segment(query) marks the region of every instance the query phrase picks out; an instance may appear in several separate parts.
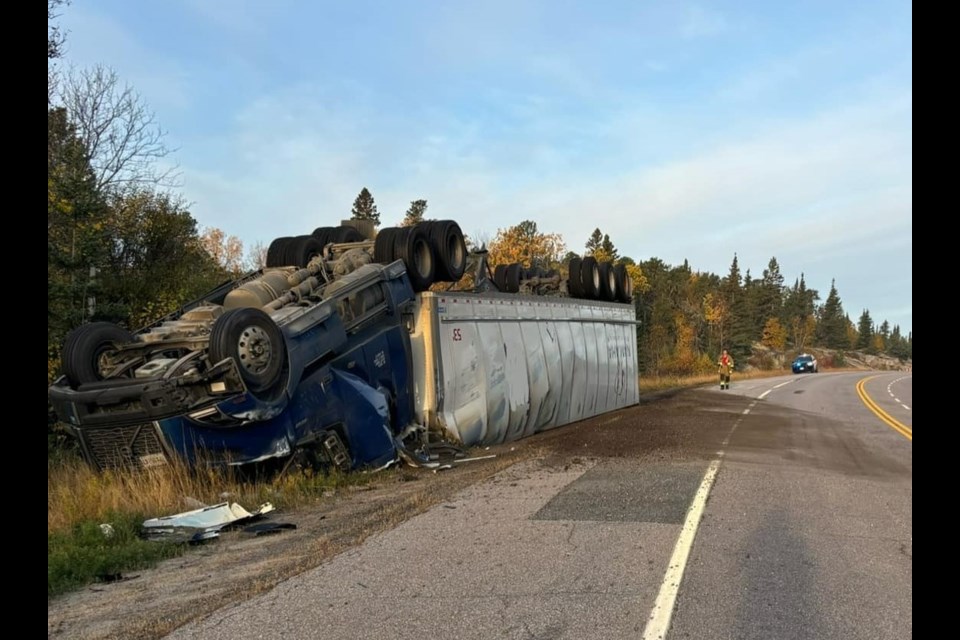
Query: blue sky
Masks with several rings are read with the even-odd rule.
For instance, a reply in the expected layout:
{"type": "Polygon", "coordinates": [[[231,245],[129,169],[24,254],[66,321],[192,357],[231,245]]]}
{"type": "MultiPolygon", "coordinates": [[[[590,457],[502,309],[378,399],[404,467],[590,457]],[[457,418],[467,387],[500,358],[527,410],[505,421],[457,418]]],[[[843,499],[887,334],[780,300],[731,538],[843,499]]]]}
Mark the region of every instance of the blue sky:
{"type": "Polygon", "coordinates": [[[866,308],[873,319],[912,332],[912,11],[910,2],[600,2],[548,0],[298,2],[237,0],[71,0],[57,22],[67,34],[65,65],[110,67],[138,91],[164,129],[181,173],[181,192],[200,225],[219,227],[250,245],[340,222],[363,186],[371,189],[385,226],[399,222],[412,199],[428,200],[428,217],[457,219],[467,234],[485,239],[522,220],[535,220],[542,231],[562,233],[569,249],[579,252],[595,227],[609,234],[621,253],[638,261],[651,258],[725,275],[736,253],[742,270],[758,278],[774,256],[788,285],[801,276],[825,298],[834,280],[844,308],[855,323],[866,308]]]}

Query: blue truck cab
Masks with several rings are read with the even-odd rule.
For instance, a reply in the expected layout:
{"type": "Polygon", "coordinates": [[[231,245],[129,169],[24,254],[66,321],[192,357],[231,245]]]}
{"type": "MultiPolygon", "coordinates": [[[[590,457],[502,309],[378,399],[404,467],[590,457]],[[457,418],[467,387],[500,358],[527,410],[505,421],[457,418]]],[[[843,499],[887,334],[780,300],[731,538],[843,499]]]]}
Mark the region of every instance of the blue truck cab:
{"type": "Polygon", "coordinates": [[[403,261],[386,264],[365,264],[331,283],[311,286],[309,269],[282,272],[282,277],[304,280],[308,284],[291,288],[273,308],[229,307],[230,296],[266,279],[263,270],[224,286],[134,336],[124,334],[114,325],[93,322],[78,329],[72,343],[81,360],[95,357],[112,359],[113,375],[84,377],[84,368],[74,361],[71,375],[62,375],[51,387],[48,395],[56,413],[76,436],[87,460],[99,468],[122,466],[144,467],[169,461],[173,455],[189,463],[242,465],[275,459],[290,461],[295,454],[313,457],[325,465],[345,469],[382,466],[396,459],[396,439],[413,420],[410,344],[403,318],[416,298],[403,261]],[[107,344],[117,349],[106,354],[107,344]]]}

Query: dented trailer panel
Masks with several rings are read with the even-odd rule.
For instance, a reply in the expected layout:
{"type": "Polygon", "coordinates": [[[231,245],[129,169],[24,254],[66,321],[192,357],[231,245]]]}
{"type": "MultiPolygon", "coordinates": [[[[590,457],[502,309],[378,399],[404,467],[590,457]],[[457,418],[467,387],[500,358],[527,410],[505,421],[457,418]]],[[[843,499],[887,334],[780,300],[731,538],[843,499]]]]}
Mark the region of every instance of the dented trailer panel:
{"type": "Polygon", "coordinates": [[[634,404],[639,402],[634,305],[565,298],[489,293],[478,294],[425,292],[418,295],[419,304],[414,313],[411,331],[415,412],[430,431],[468,446],[503,443],[634,404]]]}

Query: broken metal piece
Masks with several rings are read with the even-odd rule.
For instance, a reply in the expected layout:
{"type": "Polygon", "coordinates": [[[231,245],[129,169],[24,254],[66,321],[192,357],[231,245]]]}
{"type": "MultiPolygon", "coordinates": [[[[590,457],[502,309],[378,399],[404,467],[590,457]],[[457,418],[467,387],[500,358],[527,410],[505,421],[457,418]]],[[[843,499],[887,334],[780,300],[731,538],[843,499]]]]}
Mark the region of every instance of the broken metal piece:
{"type": "Polygon", "coordinates": [[[144,520],[142,535],[146,540],[178,542],[198,542],[219,536],[220,531],[226,527],[253,520],[275,509],[270,502],[265,503],[256,511],[252,513],[235,503],[224,502],[219,504],[168,516],[144,520]]]}

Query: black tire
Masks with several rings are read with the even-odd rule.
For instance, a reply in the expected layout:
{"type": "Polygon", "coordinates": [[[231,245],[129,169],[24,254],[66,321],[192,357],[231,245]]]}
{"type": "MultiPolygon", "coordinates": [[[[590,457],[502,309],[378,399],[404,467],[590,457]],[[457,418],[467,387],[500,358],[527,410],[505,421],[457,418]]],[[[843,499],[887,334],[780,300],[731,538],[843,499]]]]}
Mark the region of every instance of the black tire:
{"type": "Polygon", "coordinates": [[[505,270],[505,283],[506,291],[510,293],[519,293],[521,278],[523,270],[522,266],[518,263],[514,263],[507,266],[505,270]]]}
{"type": "Polygon", "coordinates": [[[598,264],[600,276],[600,287],[598,299],[612,302],[617,299],[618,289],[614,268],[612,262],[605,261],[598,264]]]}
{"type": "Polygon", "coordinates": [[[502,264],[496,266],[494,270],[494,283],[500,292],[506,292],[506,270],[507,266],[502,264]]]}
{"type": "Polygon", "coordinates": [[[134,342],[134,337],[129,331],[110,322],[94,322],[75,328],[66,336],[62,357],[64,374],[73,387],[103,379],[100,364],[101,358],[119,345],[134,342]]]}
{"type": "Polygon", "coordinates": [[[580,280],[584,298],[594,300],[599,299],[600,287],[600,276],[598,263],[595,258],[591,256],[586,256],[582,261],[580,269],[580,280]]]}
{"type": "Polygon", "coordinates": [[[335,227],[318,227],[313,231],[311,235],[321,242],[321,246],[325,246],[332,241],[332,235],[339,229],[335,227]]]}
{"type": "Polygon", "coordinates": [[[259,309],[247,307],[228,310],[216,320],[211,330],[209,356],[212,363],[216,363],[226,358],[233,358],[249,391],[255,394],[269,393],[280,383],[286,366],[286,349],[283,334],[267,313],[259,309]]]}
{"type": "Polygon", "coordinates": [[[625,290],[623,300],[625,302],[631,302],[633,299],[633,283],[632,278],[629,274],[625,274],[625,290]]]}
{"type": "Polygon", "coordinates": [[[290,266],[285,262],[288,243],[294,238],[290,237],[281,237],[275,239],[270,245],[267,251],[265,266],[270,268],[277,267],[290,266]]]}
{"type": "Polygon", "coordinates": [[[627,274],[625,265],[621,264],[613,266],[613,271],[616,282],[616,292],[617,290],[616,300],[620,302],[628,302],[627,283],[628,274],[627,274]]]}
{"type": "Polygon", "coordinates": [[[324,246],[314,235],[305,235],[291,238],[286,245],[286,264],[302,268],[306,267],[313,258],[322,254],[324,246]]]}
{"type": "Polygon", "coordinates": [[[334,229],[332,236],[333,240],[331,241],[338,243],[346,243],[361,242],[365,240],[365,238],[359,230],[350,226],[342,226],[334,229]]]}
{"type": "Polygon", "coordinates": [[[394,249],[395,243],[395,238],[398,228],[391,227],[382,229],[377,233],[374,244],[374,261],[381,264],[388,264],[397,259],[394,249]]]}
{"type": "Polygon", "coordinates": [[[325,244],[329,241],[330,234],[337,230],[337,227],[317,227],[310,235],[319,240],[325,244]]]}
{"type": "Polygon", "coordinates": [[[458,224],[452,220],[422,222],[416,226],[424,228],[428,236],[436,257],[436,273],[435,277],[436,281],[455,282],[460,280],[465,272],[467,259],[467,251],[463,234],[458,224]]]}
{"type": "Polygon", "coordinates": [[[582,260],[579,258],[574,258],[570,260],[568,267],[568,289],[571,297],[578,298],[584,298],[584,293],[581,281],[581,270],[582,260]]]}
{"type": "Polygon", "coordinates": [[[394,241],[394,257],[404,261],[414,291],[426,291],[434,281],[435,275],[435,266],[434,253],[428,238],[422,228],[414,227],[398,228],[394,241]]]}

